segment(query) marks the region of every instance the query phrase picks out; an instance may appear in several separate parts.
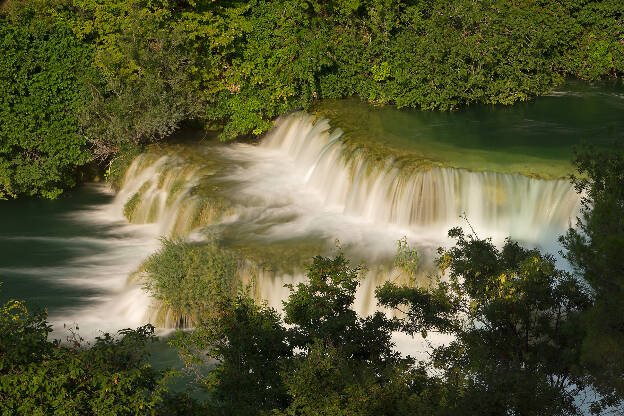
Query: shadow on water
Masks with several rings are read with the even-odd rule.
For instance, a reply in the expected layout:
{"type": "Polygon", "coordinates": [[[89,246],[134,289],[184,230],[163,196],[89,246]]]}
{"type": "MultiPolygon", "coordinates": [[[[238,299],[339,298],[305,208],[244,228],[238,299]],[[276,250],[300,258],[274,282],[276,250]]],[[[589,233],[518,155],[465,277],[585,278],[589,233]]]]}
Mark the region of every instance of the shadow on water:
{"type": "MultiPolygon", "coordinates": [[[[115,238],[122,238],[122,235],[115,235],[115,224],[97,224],[78,221],[72,217],[72,213],[95,206],[105,204],[112,200],[112,195],[103,191],[101,187],[95,185],[83,187],[54,201],[27,199],[0,201],[0,216],[3,220],[0,230],[0,300],[4,301],[10,298],[24,299],[30,307],[47,308],[51,314],[67,307],[78,307],[86,305],[92,297],[100,295],[101,291],[96,288],[63,284],[67,272],[81,267],[83,259],[102,253],[103,249],[115,243],[115,238]]],[[[86,277],[90,270],[86,267],[78,273],[86,277]]]]}

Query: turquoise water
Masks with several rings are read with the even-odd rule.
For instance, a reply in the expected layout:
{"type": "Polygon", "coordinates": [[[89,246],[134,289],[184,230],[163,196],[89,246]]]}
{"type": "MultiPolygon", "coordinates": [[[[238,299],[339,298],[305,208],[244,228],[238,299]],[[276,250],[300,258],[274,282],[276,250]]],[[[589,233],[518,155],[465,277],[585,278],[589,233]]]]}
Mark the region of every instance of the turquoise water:
{"type": "MultiPolygon", "coordinates": [[[[0,299],[4,301],[10,298],[25,299],[31,307],[47,308],[51,314],[59,313],[69,308],[85,306],[91,297],[101,295],[103,291],[95,287],[67,285],[62,282],[67,272],[75,269],[82,259],[99,254],[116,238],[124,237],[123,233],[115,232],[115,224],[96,223],[77,220],[80,212],[108,202],[112,199],[112,195],[102,192],[98,187],[86,186],[60,199],[54,201],[25,199],[0,202],[0,216],[3,220],[0,232],[0,299]]],[[[89,277],[89,266],[77,273],[85,278],[89,277]]]]}
{"type": "MultiPolygon", "coordinates": [[[[124,327],[136,327],[143,322],[118,320],[120,314],[111,310],[114,323],[106,319],[106,306],[115,300],[115,292],[125,285],[127,275],[135,269],[137,264],[153,250],[154,246],[142,231],[133,226],[128,226],[124,220],[107,214],[106,210],[113,200],[113,196],[104,185],[91,184],[83,187],[55,201],[26,199],[0,202],[0,218],[4,218],[0,235],[0,303],[10,299],[24,300],[30,309],[47,309],[54,330],[53,337],[63,339],[65,334],[64,325],[78,325],[80,334],[89,339],[103,331],[111,332],[124,327]],[[103,302],[104,308],[96,307],[103,302]]],[[[180,369],[184,367],[175,350],[168,346],[165,337],[149,347],[152,362],[156,368],[163,369],[168,367],[180,369]]],[[[181,389],[190,378],[174,381],[172,389],[181,389]]]]}
{"type": "Polygon", "coordinates": [[[573,157],[573,148],[584,143],[604,147],[610,146],[614,141],[624,141],[624,85],[620,82],[605,82],[593,85],[574,81],[570,81],[549,95],[510,106],[476,106],[456,112],[421,112],[409,110],[399,110],[392,106],[374,107],[355,99],[323,102],[314,109],[317,113],[328,116],[332,121],[332,125],[340,126],[357,141],[364,141],[373,147],[386,146],[389,153],[411,153],[449,166],[474,170],[491,170],[503,172],[519,173],[550,178],[565,176],[573,170],[570,163],[573,157]]]}

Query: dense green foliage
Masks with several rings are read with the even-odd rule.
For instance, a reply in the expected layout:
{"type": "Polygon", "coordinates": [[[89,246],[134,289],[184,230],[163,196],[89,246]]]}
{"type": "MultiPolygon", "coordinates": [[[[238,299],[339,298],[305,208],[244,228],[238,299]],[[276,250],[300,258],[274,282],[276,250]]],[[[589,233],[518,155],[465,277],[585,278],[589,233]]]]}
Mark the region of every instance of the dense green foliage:
{"type": "Polygon", "coordinates": [[[365,415],[396,414],[429,408],[431,391],[420,397],[420,388],[431,383],[421,367],[414,367],[412,358],[402,358],[393,348],[390,336],[396,323],[379,312],[369,317],[360,317],[351,309],[359,282],[358,269],[351,268],[343,255],[333,258],[316,257],[308,269],[308,282],[291,288],[291,295],[285,303],[285,320],[281,320],[276,311],[265,306],[258,306],[243,295],[222,302],[219,314],[206,320],[191,333],[179,333],[174,342],[189,363],[203,364],[207,355],[218,360],[219,364],[208,376],[200,378],[199,383],[212,394],[211,407],[215,415],[268,414],[272,411],[282,414],[313,415],[365,415]]]}
{"type": "MultiPolygon", "coordinates": [[[[291,294],[284,304],[284,321],[271,308],[256,305],[243,295],[221,302],[218,314],[211,313],[192,333],[179,333],[174,342],[188,363],[202,366],[208,357],[219,360],[216,369],[198,381],[211,395],[210,407],[215,414],[356,415],[476,415],[577,415],[581,410],[575,399],[593,380],[582,367],[581,356],[585,332],[579,321],[590,306],[590,296],[576,279],[555,267],[553,258],[509,241],[499,250],[490,242],[453,230],[450,234],[458,240],[454,248],[440,252],[439,267],[449,277],[426,288],[385,284],[376,294],[382,305],[402,311],[401,318],[390,319],[380,312],[368,317],[359,317],[352,309],[359,280],[358,269],[352,269],[342,255],[332,258],[316,257],[309,268],[306,283],[291,287],[291,294]],[[430,359],[419,361],[397,354],[390,336],[396,330],[427,337],[429,333],[452,334],[451,341],[433,348],[430,359]]],[[[414,253],[402,245],[397,261],[412,265],[414,253]]],[[[618,404],[622,396],[612,395],[609,404],[618,404]]],[[[604,403],[594,402],[597,412],[604,403]]]]}
{"type": "Polygon", "coordinates": [[[130,144],[139,145],[167,137],[185,120],[194,119],[221,129],[223,139],[266,132],[275,117],[295,109],[308,108],[315,100],[357,95],[363,100],[412,108],[450,110],[473,104],[509,104],[547,92],[569,75],[589,80],[616,76],[624,71],[624,5],[618,0],[509,1],[435,0],[338,0],[218,1],[76,0],[12,0],[0,10],[2,66],[0,74],[0,188],[3,196],[29,194],[53,197],[73,183],[72,170],[94,157],[111,160],[130,144]]]}
{"type": "Polygon", "coordinates": [[[235,294],[238,286],[236,276],[238,258],[233,253],[219,247],[215,244],[195,244],[177,240],[163,239],[161,249],[148,258],[143,267],[148,276],[145,280],[145,288],[166,308],[170,309],[175,315],[192,323],[204,318],[218,310],[218,305],[221,299],[229,297],[235,294]]]}
{"type": "Polygon", "coordinates": [[[73,33],[70,24],[62,19],[46,19],[36,14],[36,3],[21,8],[6,16],[0,15],[0,106],[0,199],[20,195],[28,195],[55,198],[65,189],[74,185],[74,170],[91,159],[87,138],[80,133],[79,114],[88,102],[86,89],[78,78],[88,73],[93,54],[91,45],[80,42],[73,33]]]}
{"type": "Polygon", "coordinates": [[[621,298],[624,293],[624,264],[621,257],[624,252],[624,150],[620,147],[609,152],[585,151],[578,156],[576,164],[581,175],[573,180],[578,191],[584,195],[582,213],[577,229],[572,229],[561,239],[566,249],[566,256],[577,272],[592,288],[593,307],[588,310],[584,317],[583,324],[587,334],[583,347],[582,364],[588,368],[597,386],[607,399],[624,394],[624,303],[621,298]]]}
{"type": "Polygon", "coordinates": [[[200,366],[205,362],[206,354],[221,361],[220,365],[210,372],[207,377],[198,380],[201,386],[209,390],[212,398],[210,406],[215,414],[226,414],[230,415],[251,414],[281,407],[287,402],[286,392],[280,376],[280,371],[284,360],[292,357],[292,350],[287,341],[287,331],[281,324],[280,318],[274,310],[257,306],[251,299],[244,297],[237,297],[229,299],[223,298],[219,303],[218,313],[209,315],[198,328],[190,333],[178,333],[173,342],[189,364],[200,366]]]}
{"type": "Polygon", "coordinates": [[[84,40],[97,46],[94,64],[101,76],[88,83],[93,97],[89,105],[82,113],[85,134],[92,140],[96,156],[105,157],[118,153],[129,144],[139,144],[164,138],[172,134],[182,121],[197,116],[203,109],[203,103],[195,79],[197,57],[191,55],[188,43],[188,34],[172,17],[176,6],[142,1],[105,1],[77,0],[70,3],[81,12],[75,17],[74,30],[84,40]]]}
{"type": "Polygon", "coordinates": [[[584,376],[577,371],[583,332],[579,330],[580,313],[589,306],[589,298],[580,283],[570,275],[555,268],[554,259],[535,250],[524,249],[510,240],[499,251],[490,241],[466,236],[457,228],[449,233],[458,240],[456,246],[443,252],[439,260],[442,272],[448,271],[448,279],[437,283],[432,289],[395,286],[389,283],[379,289],[377,294],[381,304],[404,310],[403,330],[409,334],[435,332],[451,334],[454,341],[433,350],[432,365],[443,372],[451,392],[453,414],[549,414],[575,414],[575,398],[586,385],[584,376]]]}
{"type": "Polygon", "coordinates": [[[152,339],[153,327],[147,326],[134,330],[122,330],[117,338],[106,334],[96,339],[92,345],[85,345],[79,337],[73,336],[64,343],[47,340],[51,329],[45,320],[45,314],[31,313],[20,302],[10,301],[0,308],[0,412],[5,415],[19,414],[38,415],[59,414],[74,415],[83,414],[132,415],[160,407],[164,391],[164,381],[168,378],[167,373],[156,371],[147,364],[145,346],[152,339]]]}

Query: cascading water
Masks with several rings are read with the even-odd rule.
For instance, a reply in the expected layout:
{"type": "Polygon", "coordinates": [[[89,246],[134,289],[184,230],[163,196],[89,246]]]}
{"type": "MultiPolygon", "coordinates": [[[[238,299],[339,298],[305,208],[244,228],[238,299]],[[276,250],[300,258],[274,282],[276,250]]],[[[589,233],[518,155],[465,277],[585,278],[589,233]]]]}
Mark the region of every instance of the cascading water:
{"type": "MultiPolygon", "coordinates": [[[[226,146],[181,146],[145,153],[133,162],[111,209],[124,213],[133,223],[155,223],[159,235],[183,236],[201,239],[203,234],[191,232],[206,226],[221,233],[231,245],[249,251],[249,247],[278,247],[290,245],[296,248],[304,242],[314,241],[317,252],[307,251],[308,258],[331,247],[335,239],[339,240],[349,255],[374,266],[361,286],[356,307],[362,314],[375,310],[374,287],[388,278],[404,278],[389,264],[398,240],[405,235],[428,262],[436,248],[447,243],[446,233],[450,227],[467,225],[460,217],[463,213],[479,236],[492,236],[496,242],[510,236],[531,245],[550,247],[578,213],[579,199],[572,186],[565,180],[542,180],[515,174],[470,171],[423,164],[409,164],[398,158],[373,158],[363,149],[345,144],[340,130],[332,130],[328,122],[300,112],[281,119],[259,145],[237,144],[226,146]]],[[[279,309],[288,292],[282,285],[303,280],[301,264],[292,264],[292,268],[284,270],[268,270],[259,265],[267,260],[260,254],[240,268],[243,280],[256,276],[255,294],[279,309]]],[[[161,325],[173,325],[180,320],[158,309],[144,310],[145,319],[161,325]]],[[[136,294],[137,282],[129,285],[136,294]]]]}
{"type": "Polygon", "coordinates": [[[440,167],[422,168],[402,165],[400,160],[371,160],[363,150],[352,150],[343,144],[340,131],[331,132],[329,124],[325,121],[314,122],[313,117],[301,114],[281,120],[259,147],[278,151],[292,160],[306,187],[317,191],[325,204],[346,214],[357,216],[377,224],[394,224],[424,235],[444,235],[448,229],[458,224],[458,219],[463,213],[480,234],[494,237],[507,236],[531,243],[544,243],[565,230],[578,211],[579,198],[568,180],[540,180],[517,174],[506,174],[491,172],[471,172],[466,170],[440,167]]]}
{"type": "Polygon", "coordinates": [[[275,127],[259,144],[205,145],[174,145],[150,150],[133,161],[113,202],[84,213],[88,221],[115,222],[135,235],[136,252],[117,247],[129,256],[101,271],[127,280],[126,286],[112,285],[110,294],[89,306],[55,318],[55,322],[90,322],[92,327],[110,330],[116,321],[121,328],[151,322],[164,328],[179,325],[181,318],[151,301],[141,286],[141,274],[134,273],[142,260],[157,247],[160,235],[199,240],[206,238],[206,229],[212,235],[218,235],[222,243],[241,254],[238,276],[242,281],[254,281],[253,294],[279,309],[288,292],[284,285],[304,280],[303,264],[316,254],[331,254],[336,239],[355,262],[366,261],[370,269],[360,287],[355,306],[358,312],[366,314],[375,310],[374,288],[387,279],[402,281],[407,277],[391,264],[397,241],[405,236],[422,257],[425,272],[438,246],[450,244],[445,235],[450,227],[468,225],[460,217],[463,213],[480,237],[492,236],[497,243],[509,235],[527,244],[553,250],[556,237],[564,232],[579,210],[579,197],[566,180],[542,180],[519,175],[446,168],[429,162],[415,163],[413,159],[380,157],[363,147],[354,146],[338,129],[332,130],[326,120],[299,113],[278,120],[275,127]],[[122,225],[123,214],[134,224],[122,225]]]}

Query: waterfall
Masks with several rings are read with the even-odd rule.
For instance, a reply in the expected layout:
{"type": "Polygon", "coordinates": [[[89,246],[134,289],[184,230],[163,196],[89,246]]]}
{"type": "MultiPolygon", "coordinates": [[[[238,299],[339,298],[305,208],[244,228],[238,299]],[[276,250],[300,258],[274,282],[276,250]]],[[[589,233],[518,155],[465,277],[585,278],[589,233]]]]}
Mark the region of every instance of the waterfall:
{"type": "MultiPolygon", "coordinates": [[[[379,152],[348,140],[340,129],[333,129],[326,120],[303,113],[297,113],[279,119],[273,129],[257,144],[206,145],[192,144],[155,148],[137,157],[129,168],[111,209],[124,213],[130,222],[137,224],[155,223],[159,235],[203,239],[202,229],[217,233],[227,245],[242,254],[244,261],[239,267],[239,280],[248,282],[255,279],[253,294],[279,309],[288,292],[282,285],[303,281],[305,260],[317,254],[329,254],[336,238],[354,261],[365,260],[369,266],[369,271],[360,288],[356,307],[361,314],[375,311],[374,287],[388,279],[406,282],[407,277],[391,266],[397,240],[405,236],[421,255],[425,267],[430,266],[436,247],[448,244],[447,231],[454,226],[471,226],[480,237],[491,237],[498,243],[508,236],[527,244],[553,250],[557,236],[564,232],[578,213],[581,200],[567,180],[544,180],[523,175],[449,168],[432,162],[400,157],[380,157],[379,152]],[[270,262],[281,263],[280,267],[266,267],[270,262]]],[[[144,315],[161,326],[171,326],[185,319],[153,305],[144,315]]],[[[136,283],[130,283],[129,287],[136,289],[136,283]]]]}
{"type": "Polygon", "coordinates": [[[121,187],[112,205],[112,210],[121,211],[131,223],[139,224],[156,223],[160,236],[186,236],[198,227],[216,222],[231,211],[228,197],[222,197],[213,192],[209,194],[203,194],[197,190],[214,176],[216,171],[210,162],[215,162],[207,152],[198,162],[182,156],[187,149],[172,147],[163,154],[149,152],[139,155],[129,167],[121,187]]]}
{"type": "Polygon", "coordinates": [[[572,185],[566,180],[542,180],[521,175],[490,172],[473,172],[462,169],[437,167],[404,166],[399,159],[377,160],[368,156],[365,149],[351,149],[343,143],[341,130],[332,131],[326,120],[316,121],[311,115],[297,114],[278,121],[277,125],[261,144],[262,148],[278,151],[293,161],[306,187],[318,191],[325,205],[332,206],[346,214],[360,217],[379,225],[392,224],[424,233],[444,233],[453,226],[457,225],[459,216],[464,214],[477,232],[483,236],[507,236],[531,243],[538,243],[564,231],[579,211],[579,199],[572,185]]]}

